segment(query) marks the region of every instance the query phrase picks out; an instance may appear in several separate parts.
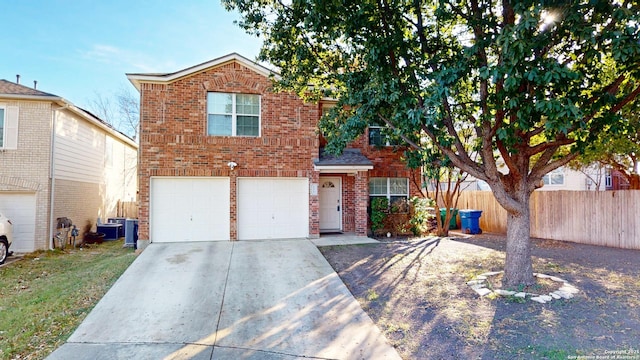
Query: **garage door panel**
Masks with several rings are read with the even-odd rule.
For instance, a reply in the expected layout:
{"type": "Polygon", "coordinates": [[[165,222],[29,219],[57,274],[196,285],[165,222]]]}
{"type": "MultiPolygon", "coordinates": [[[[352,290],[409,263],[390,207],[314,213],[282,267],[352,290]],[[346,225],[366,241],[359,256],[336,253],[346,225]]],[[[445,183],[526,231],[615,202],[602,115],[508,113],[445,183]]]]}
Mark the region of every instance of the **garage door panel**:
{"type": "Polygon", "coordinates": [[[197,241],[229,240],[230,219],[229,200],[229,192],[230,182],[228,178],[153,178],[151,193],[151,239],[155,242],[197,241]]]}
{"type": "Polygon", "coordinates": [[[17,252],[30,252],[35,250],[36,207],[36,198],[35,194],[29,193],[0,193],[0,211],[13,222],[13,243],[10,250],[17,252]]]}
{"type": "Polygon", "coordinates": [[[281,238],[302,238],[308,236],[308,179],[275,179],[253,178],[240,178],[238,182],[238,239],[243,240],[281,238]]]}
{"type": "Polygon", "coordinates": [[[176,183],[167,179],[154,179],[154,185],[152,191],[152,204],[153,208],[152,213],[152,239],[154,242],[175,241],[184,235],[184,226],[169,226],[169,224],[187,224],[189,217],[189,213],[178,209],[185,209],[188,202],[185,198],[185,194],[176,187],[176,183]]]}

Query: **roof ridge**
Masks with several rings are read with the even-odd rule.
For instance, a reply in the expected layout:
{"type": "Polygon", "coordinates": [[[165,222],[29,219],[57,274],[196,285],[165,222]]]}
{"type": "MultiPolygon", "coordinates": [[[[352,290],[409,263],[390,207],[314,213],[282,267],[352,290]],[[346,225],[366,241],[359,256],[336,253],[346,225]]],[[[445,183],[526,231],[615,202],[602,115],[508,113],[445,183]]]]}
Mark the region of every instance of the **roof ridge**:
{"type": "Polygon", "coordinates": [[[235,61],[264,76],[274,76],[278,77],[279,73],[275,70],[271,69],[266,66],[243,56],[236,52],[233,52],[226,55],[185,68],[173,72],[165,73],[127,73],[126,75],[130,82],[140,91],[140,82],[150,82],[169,83],[181,78],[187,77],[199,72],[231,62],[235,61]]]}

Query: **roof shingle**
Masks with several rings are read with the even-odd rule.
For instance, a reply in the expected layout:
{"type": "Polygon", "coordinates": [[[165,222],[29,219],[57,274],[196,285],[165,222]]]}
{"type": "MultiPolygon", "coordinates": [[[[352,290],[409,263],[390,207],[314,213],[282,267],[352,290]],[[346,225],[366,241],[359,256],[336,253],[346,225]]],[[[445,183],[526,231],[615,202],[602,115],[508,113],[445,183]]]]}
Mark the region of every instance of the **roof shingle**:
{"type": "Polygon", "coordinates": [[[58,98],[58,96],[48,93],[32,88],[3,79],[0,79],[0,95],[15,95],[36,96],[51,97],[58,98]]]}
{"type": "Polygon", "coordinates": [[[338,156],[334,156],[327,153],[321,148],[320,154],[320,158],[314,162],[316,166],[372,166],[373,164],[367,157],[362,154],[360,149],[344,149],[343,153],[338,156]]]}

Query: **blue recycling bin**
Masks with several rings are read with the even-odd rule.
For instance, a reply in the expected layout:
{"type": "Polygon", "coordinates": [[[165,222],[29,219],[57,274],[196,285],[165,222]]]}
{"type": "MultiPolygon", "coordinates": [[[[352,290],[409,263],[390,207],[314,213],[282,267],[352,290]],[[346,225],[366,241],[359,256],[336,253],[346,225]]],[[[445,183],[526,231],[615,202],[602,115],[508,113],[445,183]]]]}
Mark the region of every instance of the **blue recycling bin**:
{"type": "Polygon", "coordinates": [[[124,245],[128,247],[132,247],[136,248],[136,242],[138,238],[138,219],[126,219],[125,224],[125,243],[124,245]]]}
{"type": "Polygon", "coordinates": [[[482,232],[479,223],[479,218],[481,217],[482,211],[480,210],[475,210],[465,209],[459,211],[461,222],[461,229],[464,233],[471,234],[481,234],[482,232]]]}

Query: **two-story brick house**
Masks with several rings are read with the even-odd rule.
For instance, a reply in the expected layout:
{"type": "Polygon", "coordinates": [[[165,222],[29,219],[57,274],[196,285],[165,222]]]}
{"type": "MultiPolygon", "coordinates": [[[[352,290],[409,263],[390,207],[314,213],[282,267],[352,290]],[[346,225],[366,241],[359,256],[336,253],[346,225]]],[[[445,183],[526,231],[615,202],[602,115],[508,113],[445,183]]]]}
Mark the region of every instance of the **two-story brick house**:
{"type": "Polygon", "coordinates": [[[136,201],[137,181],[137,144],[131,139],[112,128],[91,113],[76,106],[62,97],[6,80],[0,80],[0,211],[12,220],[14,236],[12,250],[16,252],[28,252],[52,247],[58,217],[68,217],[78,226],[81,238],[85,232],[95,227],[97,219],[117,216],[118,202],[136,201]]]}
{"type": "Polygon", "coordinates": [[[234,240],[289,238],[314,238],[325,232],[344,232],[367,236],[367,208],[370,196],[388,196],[391,200],[416,194],[420,191],[410,179],[411,172],[400,161],[401,151],[371,146],[366,135],[353,144],[338,158],[323,155],[322,141],[318,131],[318,122],[326,103],[306,103],[294,94],[272,92],[272,76],[278,77],[276,73],[237,54],[231,54],[177,72],[157,74],[127,74],[128,78],[140,92],[141,102],[139,168],[139,239],[143,242],[234,240]]]}

